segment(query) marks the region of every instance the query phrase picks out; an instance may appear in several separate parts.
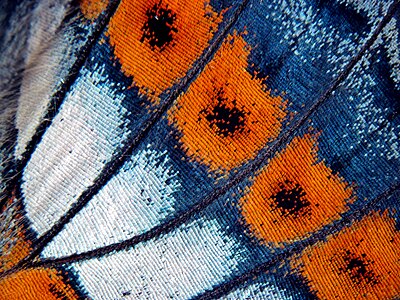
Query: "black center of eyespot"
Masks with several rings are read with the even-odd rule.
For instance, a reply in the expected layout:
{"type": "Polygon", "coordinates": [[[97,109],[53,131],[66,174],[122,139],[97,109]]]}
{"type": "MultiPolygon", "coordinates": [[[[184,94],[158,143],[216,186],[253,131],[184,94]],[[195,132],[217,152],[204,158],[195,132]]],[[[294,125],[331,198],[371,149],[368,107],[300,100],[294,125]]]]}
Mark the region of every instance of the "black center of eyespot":
{"type": "Polygon", "coordinates": [[[283,183],[279,183],[280,189],[277,193],[272,196],[274,203],[275,208],[279,209],[283,216],[292,216],[297,217],[301,215],[305,215],[310,213],[310,202],[305,198],[306,194],[302,187],[298,184],[293,185],[290,181],[286,181],[283,183]],[[292,186],[294,187],[287,187],[292,186]]]}
{"type": "Polygon", "coordinates": [[[173,25],[176,20],[176,14],[172,12],[172,10],[168,8],[168,5],[162,8],[162,0],[158,4],[156,4],[150,9],[146,11],[147,20],[142,28],[143,34],[140,40],[142,42],[146,39],[149,43],[152,50],[156,47],[162,50],[166,46],[172,42],[173,38],[173,33],[179,30],[173,25]]]}
{"type": "Polygon", "coordinates": [[[378,284],[378,279],[374,272],[369,267],[373,262],[366,260],[366,254],[356,255],[350,251],[346,249],[344,257],[344,261],[346,265],[344,268],[340,268],[340,271],[350,273],[350,278],[357,284],[363,283],[368,284],[378,284]]]}
{"type": "Polygon", "coordinates": [[[210,110],[206,116],[206,120],[210,123],[210,127],[214,129],[218,135],[220,135],[224,137],[233,136],[237,133],[243,131],[245,124],[245,113],[237,108],[235,100],[230,103],[234,106],[232,107],[228,106],[227,104],[229,100],[223,96],[223,92],[219,91],[217,95],[217,99],[218,103],[210,110]]]}

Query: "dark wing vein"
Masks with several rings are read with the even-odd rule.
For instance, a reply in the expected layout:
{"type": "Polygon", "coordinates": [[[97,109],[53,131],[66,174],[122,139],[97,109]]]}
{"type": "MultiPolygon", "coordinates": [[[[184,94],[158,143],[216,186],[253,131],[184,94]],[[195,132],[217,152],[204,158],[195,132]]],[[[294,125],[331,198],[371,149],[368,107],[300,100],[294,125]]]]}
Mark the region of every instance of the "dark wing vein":
{"type": "Polygon", "coordinates": [[[5,3],[1,9],[8,12],[6,16],[0,21],[0,27],[9,29],[0,33],[0,50],[4,57],[1,59],[0,66],[1,70],[0,75],[0,91],[1,95],[0,108],[0,133],[1,173],[1,180],[0,211],[2,211],[4,203],[11,196],[12,190],[8,189],[10,178],[14,176],[15,163],[13,156],[13,151],[16,144],[17,134],[17,129],[13,121],[17,111],[19,91],[26,67],[24,63],[24,57],[26,53],[26,49],[22,51],[22,48],[26,48],[28,38],[29,24],[29,13],[35,7],[33,3],[22,4],[20,0],[13,3],[5,3]],[[18,14],[17,18],[19,22],[18,30],[14,29],[12,24],[16,21],[13,15],[18,9],[18,14]],[[21,36],[17,41],[12,38],[16,35],[21,36]],[[14,55],[10,56],[10,48],[14,55]]]}
{"type": "MultiPolygon", "coordinates": [[[[71,87],[75,82],[79,75],[79,71],[83,66],[93,47],[105,29],[111,18],[115,12],[118,6],[120,1],[119,0],[111,2],[104,15],[99,20],[95,27],[91,36],[89,36],[87,41],[77,55],[77,58],[71,67],[67,75],[63,80],[63,84],[59,88],[53,95],[50,100],[48,105],[48,109],[43,119],[36,129],[34,134],[27,146],[21,160],[17,161],[15,164],[14,177],[8,182],[6,190],[12,191],[21,184],[23,172],[34,152],[36,148],[41,141],[46,131],[51,125],[53,120],[58,113],[61,106],[67,94],[71,87]]],[[[0,210],[2,209],[7,199],[2,199],[0,203],[0,210]]],[[[69,14],[67,18],[71,17],[69,14]]]]}
{"type": "Polygon", "coordinates": [[[267,262],[257,266],[241,275],[214,287],[214,288],[203,293],[193,298],[193,300],[202,300],[219,298],[229,293],[237,287],[258,276],[266,272],[278,264],[290,258],[295,253],[301,253],[306,248],[313,245],[322,239],[333,233],[334,231],[338,231],[350,225],[354,219],[358,219],[363,217],[367,213],[376,205],[381,201],[386,199],[400,189],[400,182],[398,182],[381,194],[367,203],[363,208],[354,211],[348,215],[324,228],[309,238],[305,240],[297,242],[286,248],[280,253],[271,257],[267,262]]]}
{"type": "MultiPolygon", "coordinates": [[[[396,192],[400,190],[400,181],[390,187],[384,192],[368,202],[360,209],[352,212],[338,221],[328,225],[309,238],[294,243],[286,248],[281,252],[271,257],[268,261],[229,281],[217,286],[212,290],[208,291],[203,294],[198,296],[198,299],[210,299],[206,297],[214,297],[222,293],[228,292],[236,286],[252,278],[261,272],[267,271],[270,267],[279,262],[290,257],[294,253],[299,253],[307,247],[312,245],[331,234],[334,231],[339,230],[350,225],[354,219],[358,219],[362,217],[381,201],[387,199],[396,192]]],[[[113,250],[107,249],[109,251],[103,253],[98,251],[102,249],[112,247],[110,246],[100,248],[80,254],[75,254],[63,257],[53,259],[51,258],[42,260],[38,262],[34,262],[26,266],[31,268],[40,267],[45,267],[57,265],[62,265],[68,263],[73,263],[85,260],[109,253],[113,251],[123,250],[125,248],[119,248],[114,244],[113,250]]],[[[126,243],[125,241],[120,244],[126,243]]]]}
{"type": "MultiPolygon", "coordinates": [[[[370,48],[376,40],[381,31],[391,19],[400,3],[400,1],[396,0],[390,7],[387,13],[382,19],[358,52],[331,84],[329,88],[317,99],[307,112],[305,112],[291,128],[284,133],[263,155],[258,157],[239,173],[230,180],[215,189],[190,209],[171,220],[165,222],[141,234],[121,242],[112,244],[82,253],[63,257],[56,259],[47,259],[38,264],[65,263],[74,262],[108,254],[115,251],[123,250],[149,240],[156,238],[173,230],[178,226],[184,223],[197,213],[201,211],[233,187],[242,181],[259,168],[267,159],[271,158],[278,149],[291,141],[294,137],[296,133],[305,123],[310,117],[330,96],[335,89],[345,80],[356,65],[370,48]]],[[[380,201],[385,196],[394,192],[394,190],[399,189],[400,185],[397,183],[385,193],[371,201],[360,211],[355,211],[349,218],[355,217],[374,204],[380,201]]],[[[61,229],[64,224],[58,223],[53,228],[61,229]]],[[[68,216],[69,211],[61,220],[67,221],[68,216]]],[[[28,259],[25,259],[24,264],[29,263],[28,259]]],[[[344,224],[349,222],[346,217],[344,224]]],[[[42,242],[41,249],[46,245],[42,242]]],[[[34,256],[30,254],[29,259],[32,259],[34,256]]],[[[35,255],[39,254],[37,247],[35,255]]],[[[91,199],[86,199],[85,204],[91,199]]],[[[71,211],[75,212],[73,207],[71,211]]]]}
{"type": "MultiPolygon", "coordinates": [[[[136,147],[137,147],[153,126],[162,116],[174,102],[178,96],[195,78],[201,71],[219,48],[228,33],[250,0],[244,0],[237,8],[225,25],[223,29],[219,31],[214,41],[206,50],[194,66],[180,82],[160,106],[149,118],[141,128],[135,134],[125,148],[107,164],[91,186],[86,189],[68,211],[42,236],[38,238],[31,253],[17,264],[9,273],[15,272],[26,265],[30,261],[40,254],[46,246],[63,228],[101,189],[114,175],[123,165],[125,161],[130,157],[136,147]]],[[[0,277],[4,276],[3,272],[0,277]]]]}

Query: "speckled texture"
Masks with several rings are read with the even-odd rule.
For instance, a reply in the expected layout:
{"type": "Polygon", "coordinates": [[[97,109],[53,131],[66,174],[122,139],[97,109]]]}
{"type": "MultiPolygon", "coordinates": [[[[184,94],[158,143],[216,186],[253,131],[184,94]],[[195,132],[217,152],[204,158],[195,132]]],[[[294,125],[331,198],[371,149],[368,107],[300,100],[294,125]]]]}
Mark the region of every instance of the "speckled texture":
{"type": "Polygon", "coordinates": [[[399,1],[328,0],[274,0],[188,1],[81,1],[80,7],[65,1],[59,9],[51,0],[40,0],[26,4],[6,5],[0,16],[0,22],[6,31],[0,36],[1,48],[15,55],[1,58],[2,67],[0,87],[11,80],[15,82],[1,103],[0,152],[2,178],[1,219],[6,224],[0,238],[0,299],[13,299],[22,293],[26,299],[74,299],[78,298],[109,299],[390,299],[400,297],[400,207],[398,203],[400,195],[400,6],[399,1]],[[50,17],[42,12],[43,7],[50,7],[64,17],[55,14],[46,28],[42,23],[50,17]],[[4,42],[14,34],[20,37],[14,54],[4,42]],[[56,37],[49,47],[40,44],[48,35],[56,37]],[[16,27],[16,19],[26,18],[25,27],[16,27]],[[23,73],[14,77],[17,60],[23,73]],[[41,63],[40,69],[32,69],[32,60],[41,63]]]}

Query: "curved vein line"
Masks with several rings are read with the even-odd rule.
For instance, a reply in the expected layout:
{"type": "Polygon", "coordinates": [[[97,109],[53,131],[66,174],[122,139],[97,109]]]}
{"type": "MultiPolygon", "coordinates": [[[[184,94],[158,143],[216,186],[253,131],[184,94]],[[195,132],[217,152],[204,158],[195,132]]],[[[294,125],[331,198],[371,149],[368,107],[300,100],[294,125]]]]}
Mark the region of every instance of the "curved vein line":
{"type": "Polygon", "coordinates": [[[317,232],[314,235],[307,239],[293,244],[282,252],[272,257],[267,261],[240,275],[230,280],[216,286],[211,289],[206,291],[201,294],[194,297],[193,300],[206,300],[219,298],[234,290],[237,286],[241,285],[252,279],[259,276],[263,273],[267,272],[273,267],[288,259],[294,255],[293,253],[299,254],[308,247],[312,246],[322,239],[324,239],[335,231],[339,231],[351,225],[353,220],[361,218],[367,214],[369,210],[381,201],[388,198],[400,189],[400,182],[398,182],[369,202],[361,209],[354,211],[340,220],[331,224],[317,232]]]}
{"type": "MultiPolygon", "coordinates": [[[[395,1],[389,9],[388,12],[375,29],[370,37],[361,48],[357,55],[352,59],[341,74],[336,78],[332,84],[303,116],[283,135],[280,138],[264,155],[255,160],[245,170],[221,187],[216,189],[208,195],[200,202],[185,212],[173,219],[165,222],[156,226],[144,233],[133,237],[122,242],[112,244],[82,253],[54,259],[50,259],[30,265],[36,266],[50,264],[61,264],[75,262],[105,255],[116,251],[120,251],[158,237],[173,230],[178,226],[184,223],[197,213],[208,206],[230,189],[247,177],[258,168],[260,164],[273,154],[280,147],[285,143],[289,143],[295,133],[308,119],[328,98],[336,88],[340,84],[345,80],[358,61],[360,61],[366,52],[373,44],[382,30],[392,17],[400,1],[395,1]]],[[[390,191],[394,189],[398,189],[400,185],[396,184],[390,191]]],[[[370,205],[365,205],[366,210],[370,205]]],[[[371,203],[375,203],[373,199],[371,203]]]]}
{"type": "MultiPolygon", "coordinates": [[[[13,190],[20,185],[24,170],[38,145],[41,141],[45,133],[52,123],[53,119],[55,118],[71,87],[75,82],[79,75],[79,72],[85,63],[90,54],[90,53],[96,42],[104,31],[110,20],[114,14],[121,0],[115,0],[109,4],[104,15],[96,25],[91,36],[89,36],[87,41],[77,55],[77,58],[71,67],[67,75],[62,81],[63,82],[57,91],[52,96],[48,104],[47,112],[42,119],[41,123],[37,127],[34,134],[26,147],[21,160],[17,161],[13,178],[7,184],[6,190],[13,190]]],[[[3,207],[7,199],[2,199],[0,203],[0,211],[3,207]]],[[[72,13],[65,16],[64,21],[72,18],[72,13]]]]}
{"type": "MultiPolygon", "coordinates": [[[[38,238],[32,251],[28,256],[23,259],[13,268],[9,270],[8,274],[16,271],[24,267],[30,261],[40,254],[44,248],[63,228],[100,190],[114,175],[123,165],[126,160],[130,157],[134,150],[147,135],[150,130],[157,122],[174,102],[178,96],[195,78],[202,70],[219,48],[228,33],[248,4],[249,0],[244,0],[236,9],[230,19],[226,22],[225,26],[216,36],[213,43],[207,48],[194,66],[187,73],[187,74],[159,107],[136,133],[132,138],[129,144],[110,162],[106,165],[100,175],[95,179],[94,183],[83,192],[78,199],[64,215],[42,236],[38,238]]],[[[4,273],[0,273],[0,278],[6,275],[4,273]]]]}
{"type": "MultiPolygon", "coordinates": [[[[204,209],[229,190],[258,169],[261,164],[272,155],[284,144],[288,144],[298,130],[309,118],[328,98],[338,85],[344,81],[350,73],[358,61],[360,61],[364,54],[373,44],[384,27],[390,20],[394,14],[400,2],[400,0],[396,0],[391,6],[387,13],[377,26],[369,38],[361,48],[357,55],[350,61],[343,72],[335,79],[331,85],[304,115],[284,134],[278,139],[276,143],[269,148],[264,155],[257,158],[245,169],[234,178],[213,191],[205,197],[201,201],[185,212],[179,215],[173,219],[160,224],[141,234],[133,237],[124,241],[112,244],[85,252],[55,259],[44,260],[42,263],[51,262],[65,263],[78,261],[106,255],[112,252],[121,251],[138,244],[156,238],[173,230],[178,226],[184,223],[197,213],[204,209]]],[[[394,187],[399,188],[399,183],[394,187]]]]}
{"type": "MultiPolygon", "coordinates": [[[[209,298],[203,298],[207,295],[215,295],[222,292],[229,292],[227,286],[234,288],[234,285],[239,282],[243,283],[244,282],[277,263],[292,256],[294,252],[299,253],[307,247],[312,245],[331,234],[335,230],[340,230],[350,225],[354,219],[362,218],[372,208],[381,201],[386,199],[395,193],[395,192],[400,190],[400,182],[398,182],[370,201],[369,201],[362,208],[345,215],[338,221],[328,225],[315,233],[315,234],[304,240],[296,242],[286,248],[278,254],[272,256],[270,260],[229,281],[219,285],[201,295],[200,294],[198,299],[211,299],[209,298]]],[[[114,246],[114,249],[105,253],[96,253],[101,248],[83,253],[70,255],[65,257],[45,259],[37,262],[34,262],[26,266],[30,268],[47,267],[58,265],[63,265],[67,263],[74,263],[92,258],[96,258],[103,254],[109,254],[110,252],[122,250],[114,246]]],[[[102,248],[108,248],[112,246],[110,245],[102,248]]]]}
{"type": "MultiPolygon", "coordinates": [[[[97,257],[108,254],[112,252],[123,250],[154,238],[156,238],[163,234],[167,233],[183,223],[191,217],[208,206],[234,186],[250,175],[252,173],[281,146],[290,142],[294,134],[309,118],[329,97],[332,93],[348,76],[354,67],[376,40],[381,31],[392,18],[399,4],[400,0],[395,0],[391,5],[387,13],[378,24],[373,32],[363,45],[360,50],[346,66],[346,67],[332,83],[329,88],[325,91],[302,117],[273,144],[263,156],[258,157],[252,162],[240,173],[239,173],[224,185],[216,189],[208,195],[199,203],[195,205],[190,209],[173,219],[157,226],[144,233],[122,242],[116,243],[82,253],[68,256],[51,260],[54,263],[59,262],[60,264],[97,257]]],[[[9,274],[17,271],[24,267],[36,266],[42,263],[32,263],[31,260],[40,254],[41,250],[48,244],[42,242],[39,248],[34,249],[34,251],[13,268],[6,272],[0,273],[0,278],[9,274]]],[[[48,232],[50,235],[55,227],[62,229],[65,224],[74,217],[68,213],[74,211],[78,212],[82,207],[73,206],[59,221],[64,223],[54,225],[48,232]]],[[[116,160],[122,162],[127,154],[125,153],[116,160]]],[[[249,2],[245,0],[242,5],[245,6],[249,2]]],[[[42,265],[50,260],[43,260],[42,265]]],[[[147,134],[141,130],[143,137],[147,134]]],[[[48,243],[58,232],[47,241],[48,243]]],[[[90,192],[91,188],[89,188],[86,192],[90,192]]],[[[87,199],[86,204],[91,199],[87,199]]],[[[42,241],[46,242],[43,238],[42,241]]]]}
{"type": "MultiPolygon", "coordinates": [[[[8,188],[12,179],[16,174],[15,170],[16,166],[16,162],[13,155],[17,143],[18,131],[14,120],[16,116],[18,105],[18,100],[20,96],[20,90],[24,73],[27,67],[25,63],[25,58],[27,50],[25,49],[24,53],[12,64],[20,66],[18,67],[13,67],[15,70],[12,78],[1,78],[0,89],[2,94],[0,101],[7,103],[4,108],[2,108],[1,114],[12,106],[12,122],[2,120],[6,129],[4,130],[0,148],[0,152],[4,153],[2,160],[1,158],[2,170],[0,174],[3,187],[0,193],[0,211],[3,211],[5,205],[8,199],[12,197],[13,191],[8,188]]],[[[19,22],[25,24],[13,35],[19,35],[29,23],[25,14],[29,14],[34,8],[33,2],[25,7],[24,6],[23,19],[19,22]]],[[[18,10],[20,12],[22,3],[17,4],[10,13],[8,23],[4,24],[9,30],[13,31],[10,26],[14,16],[11,15],[18,10]]],[[[5,62],[8,60],[2,58],[0,61],[0,68],[10,68],[9,64],[5,62]]],[[[24,45],[26,49],[29,41],[29,36],[24,36],[27,35],[23,33],[25,40],[24,45]]],[[[1,53],[7,47],[11,45],[2,43],[0,47],[1,53]]],[[[7,38],[7,34],[5,31],[3,39],[7,38]]]]}

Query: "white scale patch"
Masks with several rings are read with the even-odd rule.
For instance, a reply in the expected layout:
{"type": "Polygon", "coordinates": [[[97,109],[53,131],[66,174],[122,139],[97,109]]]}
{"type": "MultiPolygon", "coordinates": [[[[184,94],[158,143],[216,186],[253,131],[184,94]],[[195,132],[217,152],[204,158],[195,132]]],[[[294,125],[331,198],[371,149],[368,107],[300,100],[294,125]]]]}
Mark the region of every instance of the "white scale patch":
{"type": "Polygon", "coordinates": [[[132,157],[98,194],[77,214],[44,250],[42,255],[46,257],[57,257],[90,250],[128,239],[145,231],[160,223],[162,219],[174,211],[172,205],[174,201],[173,193],[181,187],[175,172],[169,164],[169,158],[166,153],[160,153],[148,147],[132,157]]]}
{"type": "Polygon", "coordinates": [[[253,284],[249,286],[243,287],[236,290],[219,299],[224,300],[266,300],[264,299],[273,300],[292,300],[294,297],[287,296],[284,292],[274,285],[267,285],[256,283],[258,284],[253,284]]]}
{"type": "MultiPolygon", "coordinates": [[[[16,117],[16,126],[19,131],[15,152],[16,159],[21,159],[26,147],[33,136],[38,126],[42,122],[48,108],[49,102],[55,90],[60,87],[63,82],[61,78],[65,78],[70,68],[77,59],[76,52],[82,47],[83,43],[77,38],[73,26],[69,25],[64,29],[60,30],[62,23],[68,11],[70,1],[62,0],[40,0],[33,12],[33,16],[28,44],[28,52],[25,69],[22,82],[16,117]]],[[[79,26],[90,32],[92,25],[86,26],[82,23],[74,26],[79,26]]]]}
{"type": "Polygon", "coordinates": [[[90,186],[112,156],[115,150],[121,146],[128,133],[123,131],[126,109],[121,106],[124,96],[112,92],[113,85],[104,74],[104,67],[97,67],[98,71],[90,71],[84,68],[72,91],[68,94],[62,107],[45,134],[24,171],[22,189],[24,196],[26,213],[32,224],[32,227],[40,236],[52,227],[55,223],[70,207],[85,189],[90,186]]]}
{"type": "Polygon", "coordinates": [[[334,78],[343,70],[362,44],[358,41],[359,37],[357,33],[350,33],[345,37],[342,36],[338,29],[331,25],[327,28],[318,16],[318,10],[312,7],[305,2],[294,0],[273,0],[268,6],[268,10],[279,9],[278,11],[266,16],[267,19],[272,19],[273,23],[279,24],[278,29],[286,32],[281,41],[288,40],[294,55],[300,59],[302,63],[312,65],[321,59],[322,55],[327,56],[326,63],[330,63],[326,72],[334,78]],[[321,48],[325,48],[326,54],[317,54],[310,57],[309,54],[315,51],[319,53],[321,48]],[[300,52],[295,42],[295,40],[302,44],[302,52],[300,52]]]}
{"type": "Polygon", "coordinates": [[[36,22],[33,22],[30,34],[33,36],[29,39],[27,65],[22,82],[21,89],[21,95],[18,100],[19,105],[16,116],[16,125],[19,131],[15,153],[17,158],[21,159],[23,151],[34,134],[37,127],[42,120],[59,77],[57,73],[64,56],[65,56],[68,45],[64,39],[63,34],[57,34],[56,32],[66,14],[67,1],[60,1],[46,0],[40,2],[34,13],[36,22]]]}
{"type": "MultiPolygon", "coordinates": [[[[357,95],[358,99],[354,99],[354,96],[350,96],[347,101],[351,104],[355,101],[360,104],[355,105],[357,118],[353,124],[347,124],[353,131],[357,133],[357,144],[364,143],[368,151],[364,156],[374,156],[378,155],[384,157],[388,160],[399,159],[400,155],[399,139],[400,137],[400,126],[387,121],[383,116],[387,113],[388,108],[381,108],[376,105],[379,101],[371,91],[377,84],[376,80],[368,73],[371,64],[376,62],[372,60],[370,53],[356,65],[349,77],[350,81],[347,85],[349,90],[361,92],[357,95]],[[374,137],[374,143],[368,142],[373,133],[374,137]]],[[[376,48],[384,42],[380,36],[372,47],[376,48]]],[[[348,137],[345,134],[343,138],[348,137]]]]}
{"type": "MultiPolygon", "coordinates": [[[[383,44],[386,49],[386,53],[388,56],[391,67],[391,75],[396,85],[400,90],[400,46],[399,48],[400,40],[400,33],[398,25],[395,21],[399,22],[398,20],[393,19],[383,28],[382,33],[384,40],[383,44]]],[[[381,20],[382,16],[386,13],[393,1],[383,0],[336,0],[340,3],[343,3],[350,6],[358,12],[362,14],[367,14],[370,23],[377,23],[381,20]]]]}
{"type": "Polygon", "coordinates": [[[340,3],[342,3],[346,5],[351,5],[358,12],[362,12],[360,13],[366,12],[370,21],[374,21],[376,23],[380,21],[376,19],[379,19],[388,9],[391,3],[391,1],[383,0],[336,0],[340,3]]]}
{"type": "Polygon", "coordinates": [[[389,59],[389,63],[391,66],[391,75],[396,85],[397,89],[400,89],[400,33],[398,23],[400,23],[400,20],[392,19],[387,26],[383,29],[383,36],[385,41],[383,45],[386,49],[387,54],[389,59]]]}
{"type": "Polygon", "coordinates": [[[194,296],[220,282],[236,268],[237,262],[234,256],[234,241],[230,240],[221,231],[217,222],[199,219],[187,225],[183,225],[168,235],[139,245],[132,249],[111,254],[105,257],[93,259],[73,264],[82,284],[88,292],[89,297],[96,299],[186,299],[194,296]]]}

